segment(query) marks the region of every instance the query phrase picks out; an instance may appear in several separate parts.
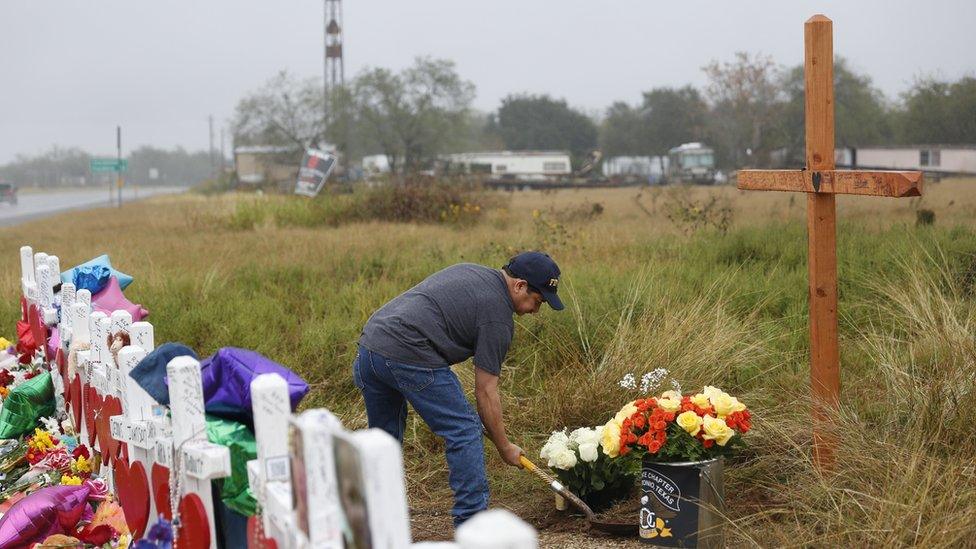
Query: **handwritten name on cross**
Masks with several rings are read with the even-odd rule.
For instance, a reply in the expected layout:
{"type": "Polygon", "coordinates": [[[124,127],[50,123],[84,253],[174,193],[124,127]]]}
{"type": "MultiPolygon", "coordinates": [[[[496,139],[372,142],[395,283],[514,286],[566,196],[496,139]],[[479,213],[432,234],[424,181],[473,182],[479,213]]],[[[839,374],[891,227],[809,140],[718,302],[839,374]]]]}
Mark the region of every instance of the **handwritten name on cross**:
{"type": "Polygon", "coordinates": [[[811,373],[814,425],[814,461],[820,468],[832,464],[836,442],[827,421],[839,404],[840,390],[837,309],[836,219],[835,194],[847,194],[891,197],[920,196],[922,191],[922,173],[914,171],[835,171],[834,146],[834,109],[832,21],[823,15],[816,15],[805,22],[805,106],[806,170],[740,170],[738,176],[738,189],[806,192],[807,198],[811,373]]]}

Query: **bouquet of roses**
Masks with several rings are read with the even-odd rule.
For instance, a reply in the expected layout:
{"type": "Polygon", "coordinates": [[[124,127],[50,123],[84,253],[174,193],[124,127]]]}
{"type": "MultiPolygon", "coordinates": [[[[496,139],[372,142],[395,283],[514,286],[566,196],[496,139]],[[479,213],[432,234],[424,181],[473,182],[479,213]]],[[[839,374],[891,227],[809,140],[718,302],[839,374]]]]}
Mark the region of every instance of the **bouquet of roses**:
{"type": "Polygon", "coordinates": [[[638,470],[630,464],[611,459],[601,448],[604,426],[592,428],[578,428],[567,435],[566,430],[553,432],[541,450],[540,456],[556,474],[562,483],[591,506],[602,507],[627,494],[634,485],[638,470]]]}
{"type": "Polygon", "coordinates": [[[714,387],[706,386],[701,393],[684,396],[673,390],[664,392],[660,396],[634,400],[627,404],[604,426],[601,441],[601,450],[611,458],[632,455],[638,457],[650,456],[654,461],[667,462],[702,461],[729,454],[742,443],[742,435],[751,430],[751,415],[747,407],[736,398],[714,387]]]}

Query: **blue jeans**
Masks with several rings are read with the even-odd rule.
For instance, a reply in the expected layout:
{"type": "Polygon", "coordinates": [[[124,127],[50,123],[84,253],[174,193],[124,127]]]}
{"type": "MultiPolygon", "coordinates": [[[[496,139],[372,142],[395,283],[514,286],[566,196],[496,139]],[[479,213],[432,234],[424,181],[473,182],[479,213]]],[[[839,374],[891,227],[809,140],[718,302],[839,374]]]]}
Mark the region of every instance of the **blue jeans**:
{"type": "Polygon", "coordinates": [[[445,440],[447,461],[449,468],[449,484],[454,494],[454,505],[452,511],[455,527],[488,506],[489,494],[484,457],[483,428],[479,417],[465,397],[458,378],[449,367],[423,367],[396,362],[360,346],[353,367],[354,382],[361,391],[365,401],[369,427],[382,429],[402,443],[405,429],[408,402],[437,436],[445,440]]]}

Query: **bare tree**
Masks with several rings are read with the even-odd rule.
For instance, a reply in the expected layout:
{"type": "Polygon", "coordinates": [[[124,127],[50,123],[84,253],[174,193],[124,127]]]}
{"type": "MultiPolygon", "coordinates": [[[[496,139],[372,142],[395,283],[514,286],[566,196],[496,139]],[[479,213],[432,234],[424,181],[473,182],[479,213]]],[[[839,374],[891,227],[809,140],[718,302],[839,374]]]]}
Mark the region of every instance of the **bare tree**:
{"type": "Polygon", "coordinates": [[[711,136],[736,167],[745,165],[768,166],[770,153],[776,142],[777,116],[782,106],[779,87],[777,83],[778,69],[770,56],[737,52],[734,61],[721,63],[715,61],[702,68],[710,80],[705,92],[712,103],[711,136]]]}

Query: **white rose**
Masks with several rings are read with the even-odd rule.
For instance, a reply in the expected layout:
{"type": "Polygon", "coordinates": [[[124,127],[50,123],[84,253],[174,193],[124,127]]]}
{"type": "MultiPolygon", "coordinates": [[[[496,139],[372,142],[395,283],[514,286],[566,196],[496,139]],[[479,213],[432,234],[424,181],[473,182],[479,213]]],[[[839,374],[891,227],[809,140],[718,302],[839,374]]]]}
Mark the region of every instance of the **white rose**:
{"type": "Polygon", "coordinates": [[[565,448],[552,455],[549,462],[549,466],[564,470],[569,470],[576,466],[577,462],[577,457],[575,451],[565,448]]]}
{"type": "Polygon", "coordinates": [[[557,431],[552,433],[552,434],[540,451],[540,458],[551,461],[553,455],[560,451],[567,449],[569,438],[564,431],[557,431]]]}
{"type": "Polygon", "coordinates": [[[582,461],[591,463],[596,461],[598,457],[597,443],[588,443],[579,445],[579,450],[580,458],[582,461]]]}

